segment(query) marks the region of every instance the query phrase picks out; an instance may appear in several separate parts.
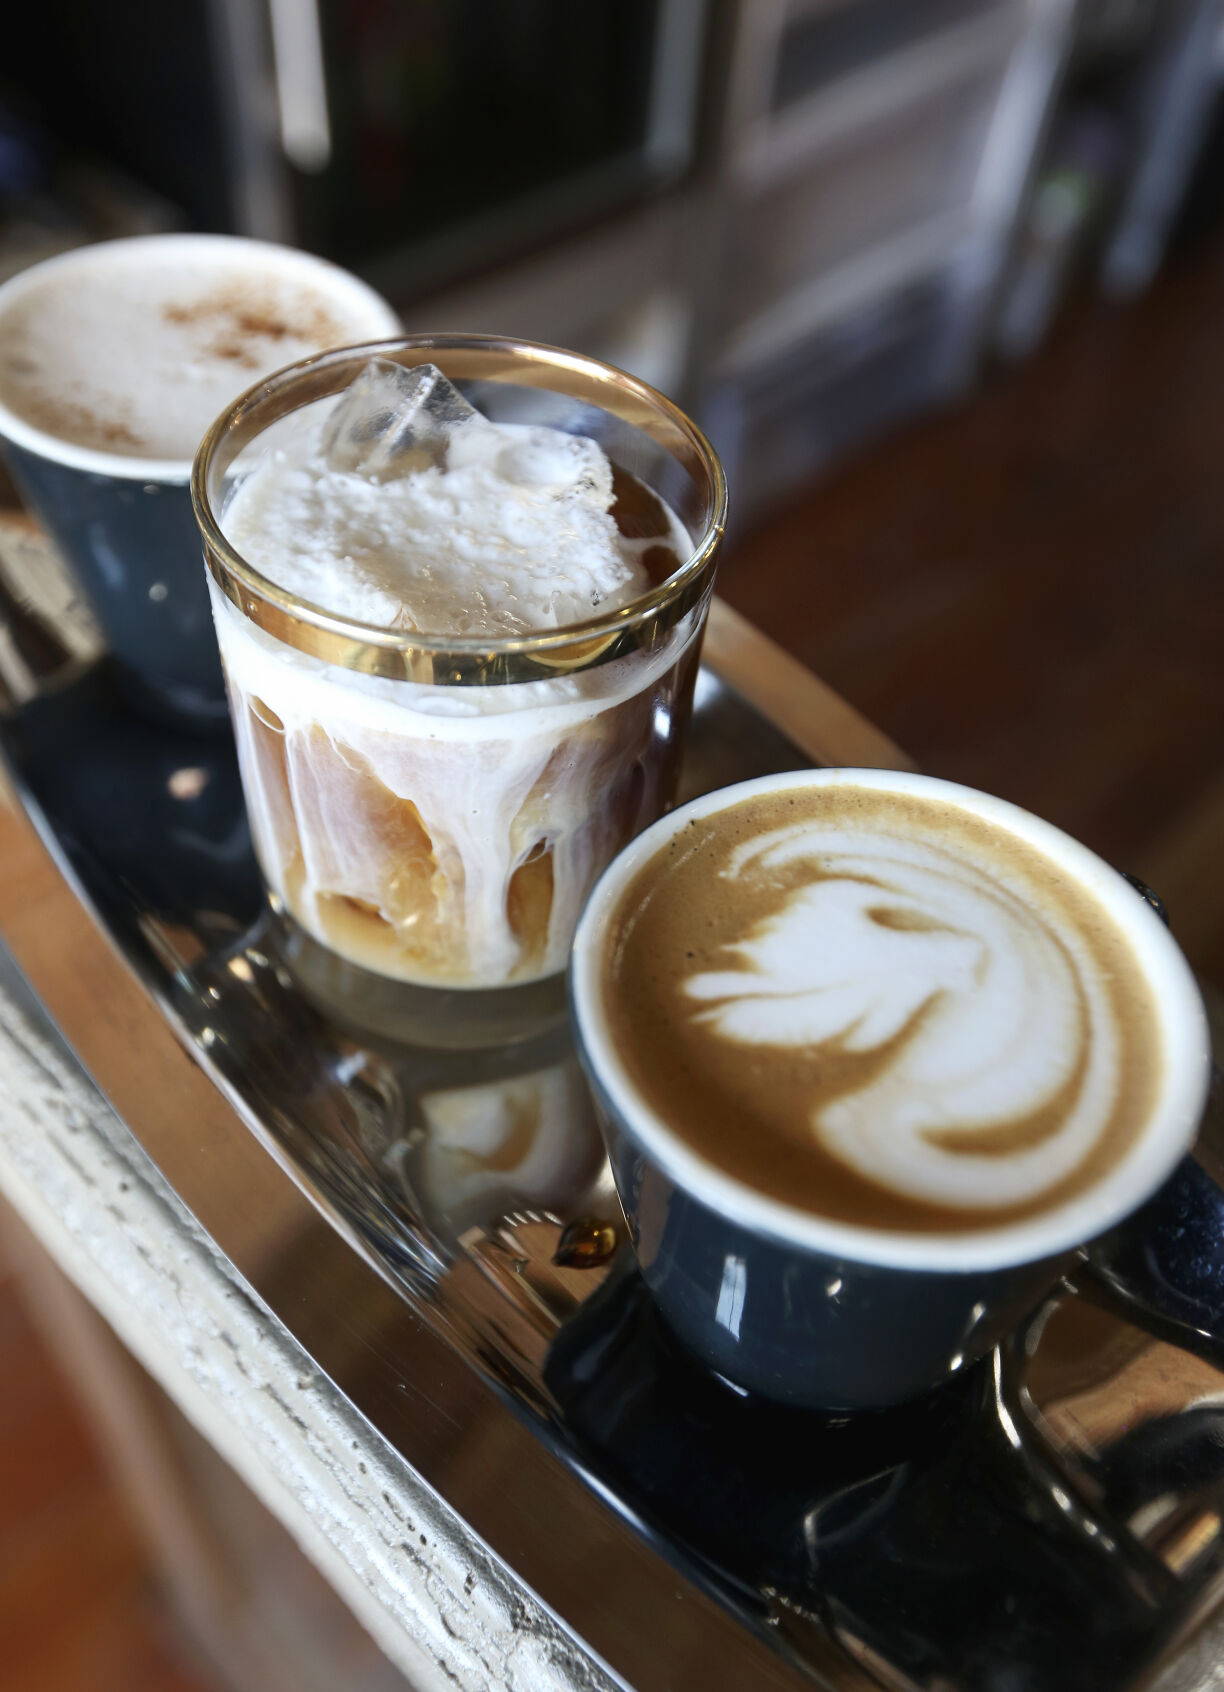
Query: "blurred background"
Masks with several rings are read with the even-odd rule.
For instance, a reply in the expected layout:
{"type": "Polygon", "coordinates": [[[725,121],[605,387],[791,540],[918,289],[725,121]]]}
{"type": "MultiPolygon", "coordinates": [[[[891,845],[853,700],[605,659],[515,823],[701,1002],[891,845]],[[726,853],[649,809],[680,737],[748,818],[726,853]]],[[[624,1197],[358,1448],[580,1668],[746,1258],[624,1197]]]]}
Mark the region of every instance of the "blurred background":
{"type": "MultiPolygon", "coordinates": [[[[725,455],[735,518],[720,591],[937,773],[997,791],[1051,818],[1162,891],[1181,942],[1205,976],[1224,981],[1224,485],[1218,467],[1224,422],[1224,2],[1218,0],[518,0],[29,0],[9,10],[0,70],[0,276],[85,240],[170,229],[222,230],[300,244],[356,270],[392,299],[410,329],[478,329],[563,343],[630,368],[689,407],[725,455]]],[[[14,1255],[0,1279],[0,1652],[9,1692],[131,1692],[315,1684],[227,1658],[206,1625],[172,1629],[145,1543],[159,1534],[113,1483],[123,1456],[80,1415],[19,1301],[14,1255]]],[[[265,1585],[285,1612],[310,1579],[254,1525],[265,1585]]],[[[236,1639],[247,1583],[217,1598],[236,1639]]],[[[390,1685],[354,1655],[343,1685],[390,1685]]],[[[180,1429],[181,1464],[208,1463],[180,1429]]]]}
{"type": "Polygon", "coordinates": [[[303,245],[363,274],[418,327],[483,326],[595,352],[644,376],[692,409],[728,463],[741,528],[801,482],[898,424],[969,392],[993,359],[1023,359],[1043,344],[1077,281],[1089,274],[1115,299],[1144,289],[1186,219],[1209,219],[1216,95],[1224,65],[1219,7],[1208,0],[583,0],[180,0],[171,13],[156,0],[47,0],[18,8],[8,29],[0,101],[0,273],[89,238],[170,228],[222,230],[303,245]]]}

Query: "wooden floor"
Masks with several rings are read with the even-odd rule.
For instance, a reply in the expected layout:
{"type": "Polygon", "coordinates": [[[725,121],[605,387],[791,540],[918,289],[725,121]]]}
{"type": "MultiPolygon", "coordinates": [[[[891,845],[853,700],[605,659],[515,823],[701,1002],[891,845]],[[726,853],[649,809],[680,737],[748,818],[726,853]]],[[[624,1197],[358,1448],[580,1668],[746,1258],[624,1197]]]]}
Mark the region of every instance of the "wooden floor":
{"type": "MultiPolygon", "coordinates": [[[[1179,259],[1145,300],[1126,309],[1085,301],[1033,364],[996,375],[970,406],[907,431],[798,498],[730,551],[720,585],[726,597],[889,731],[930,771],[999,792],[1050,818],[1163,891],[1182,942],[1201,969],[1224,981],[1224,422],[1224,241],[1179,259]]],[[[24,1314],[0,1260],[0,1683],[7,1692],[210,1692],[173,1628],[121,1501],[24,1314]]]]}

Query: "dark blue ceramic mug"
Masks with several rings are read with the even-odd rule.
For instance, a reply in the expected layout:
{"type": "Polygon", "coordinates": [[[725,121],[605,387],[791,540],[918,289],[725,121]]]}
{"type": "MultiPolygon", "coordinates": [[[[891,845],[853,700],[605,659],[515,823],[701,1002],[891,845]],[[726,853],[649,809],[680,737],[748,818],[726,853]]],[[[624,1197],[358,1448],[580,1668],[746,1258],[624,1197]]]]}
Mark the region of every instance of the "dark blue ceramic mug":
{"type": "Polygon", "coordinates": [[[126,314],[111,307],[117,273],[150,292],[150,315],[169,309],[148,279],[160,265],[186,278],[183,335],[197,340],[213,381],[204,384],[190,356],[181,356],[171,367],[142,372],[138,353],[128,360],[132,384],[163,392],[180,422],[203,407],[192,428],[201,435],[219,410],[263,370],[340,339],[363,341],[397,332],[399,322],[389,306],[360,280],[314,255],[233,236],[164,235],[109,242],[74,250],[18,273],[0,288],[0,447],[22,498],[51,534],[102,627],[120,686],[133,701],[155,717],[201,728],[225,726],[228,712],[189,483],[196,438],[180,439],[175,456],[151,457],[125,437],[123,402],[108,417],[81,403],[80,385],[53,376],[40,394],[29,385],[39,360],[38,316],[48,298],[80,302],[73,328],[81,341],[97,346],[97,363],[116,383],[124,381],[126,314]],[[291,292],[309,304],[296,324],[278,321],[265,302],[291,292]]]}
{"type": "Polygon", "coordinates": [[[1115,1226],[1161,1187],[1194,1138],[1207,1094],[1210,1043],[1202,1001],[1190,970],[1159,918],[1113,869],[1066,835],[1006,802],[930,777],[881,771],[825,770],[766,777],[702,797],[652,826],[617,858],[594,888],[577,931],[569,981],[579,1051],[594,1091],[615,1179],[643,1275],[666,1320],[689,1348],[731,1383],[778,1400],[837,1412],[886,1407],[913,1398],[979,1358],[1047,1292],[1080,1246],[1115,1226]],[[1150,989],[1163,1061],[1152,1105],[1133,1141],[1083,1191],[1022,1219],[963,1231],[908,1231],[863,1226],[788,1205],[729,1173],[668,1127],[646,1100],[618,1055],[605,1000],[605,963],[619,901],[639,870],[695,820],[757,795],[839,784],[940,801],[1008,830],[1104,907],[1127,940],[1150,989]]]}

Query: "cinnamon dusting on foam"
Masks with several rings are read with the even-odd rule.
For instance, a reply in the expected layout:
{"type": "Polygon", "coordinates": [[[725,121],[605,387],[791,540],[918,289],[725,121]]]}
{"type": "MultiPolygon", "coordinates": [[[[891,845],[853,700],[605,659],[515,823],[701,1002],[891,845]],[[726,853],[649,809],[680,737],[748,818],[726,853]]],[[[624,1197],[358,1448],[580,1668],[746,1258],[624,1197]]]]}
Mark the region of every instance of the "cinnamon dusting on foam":
{"type": "Polygon", "coordinates": [[[317,300],[306,297],[287,302],[271,294],[261,298],[257,286],[240,290],[223,287],[189,304],[168,304],[163,311],[164,322],[177,328],[189,328],[199,333],[207,355],[252,370],[267,368],[268,348],[288,339],[311,346],[326,347],[338,344],[344,337],[344,322],[317,300]]]}
{"type": "Polygon", "coordinates": [[[164,243],[107,242],[58,259],[13,295],[0,318],[0,400],[25,423],[71,445],[130,457],[189,461],[213,419],[257,376],[327,347],[388,333],[394,320],[372,295],[363,297],[341,272],[332,286],[323,265],[315,278],[295,261],[278,264],[277,251],[260,244],[202,250],[187,236],[182,251],[171,236],[164,243]]]}
{"type": "Polygon", "coordinates": [[[1095,899],[1027,842],[951,804],[867,789],[833,787],[769,793],[694,822],[639,871],[618,904],[604,970],[611,1032],[630,1077],[655,1112],[708,1159],[769,1196],[854,1224],[913,1230],[972,1231],[1051,1209],[1097,1182],[1133,1143],[1153,1102],[1162,1061],[1149,989],[1124,935],[1095,899]]]}

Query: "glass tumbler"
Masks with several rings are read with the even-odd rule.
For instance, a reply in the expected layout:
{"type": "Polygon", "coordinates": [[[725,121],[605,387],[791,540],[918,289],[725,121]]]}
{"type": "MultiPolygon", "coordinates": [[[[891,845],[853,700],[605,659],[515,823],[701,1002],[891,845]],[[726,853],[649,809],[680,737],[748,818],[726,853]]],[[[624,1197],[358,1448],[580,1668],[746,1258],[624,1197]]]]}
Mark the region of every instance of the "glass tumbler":
{"type": "Polygon", "coordinates": [[[254,844],[279,928],[285,961],[306,992],[351,1025],[415,1043],[466,1045],[525,1037],[565,1010],[563,983],[574,928],[589,888],[622,846],[666,809],[672,796],[725,519],[725,485],[718,459],[700,431],[675,405],[640,381],[590,358],[543,346],[479,335],[419,335],[327,353],[291,366],[249,390],[209,431],[194,465],[193,485],[254,844]],[[288,433],[317,421],[373,356],[437,367],[493,422],[544,425],[596,439],[614,467],[614,516],[623,534],[639,541],[653,584],[635,600],[583,623],[510,637],[406,632],[354,622],[340,608],[309,603],[256,571],[225,538],[225,513],[235,490],[288,433]],[[663,501],[690,539],[686,556],[675,556],[663,501]]]}

